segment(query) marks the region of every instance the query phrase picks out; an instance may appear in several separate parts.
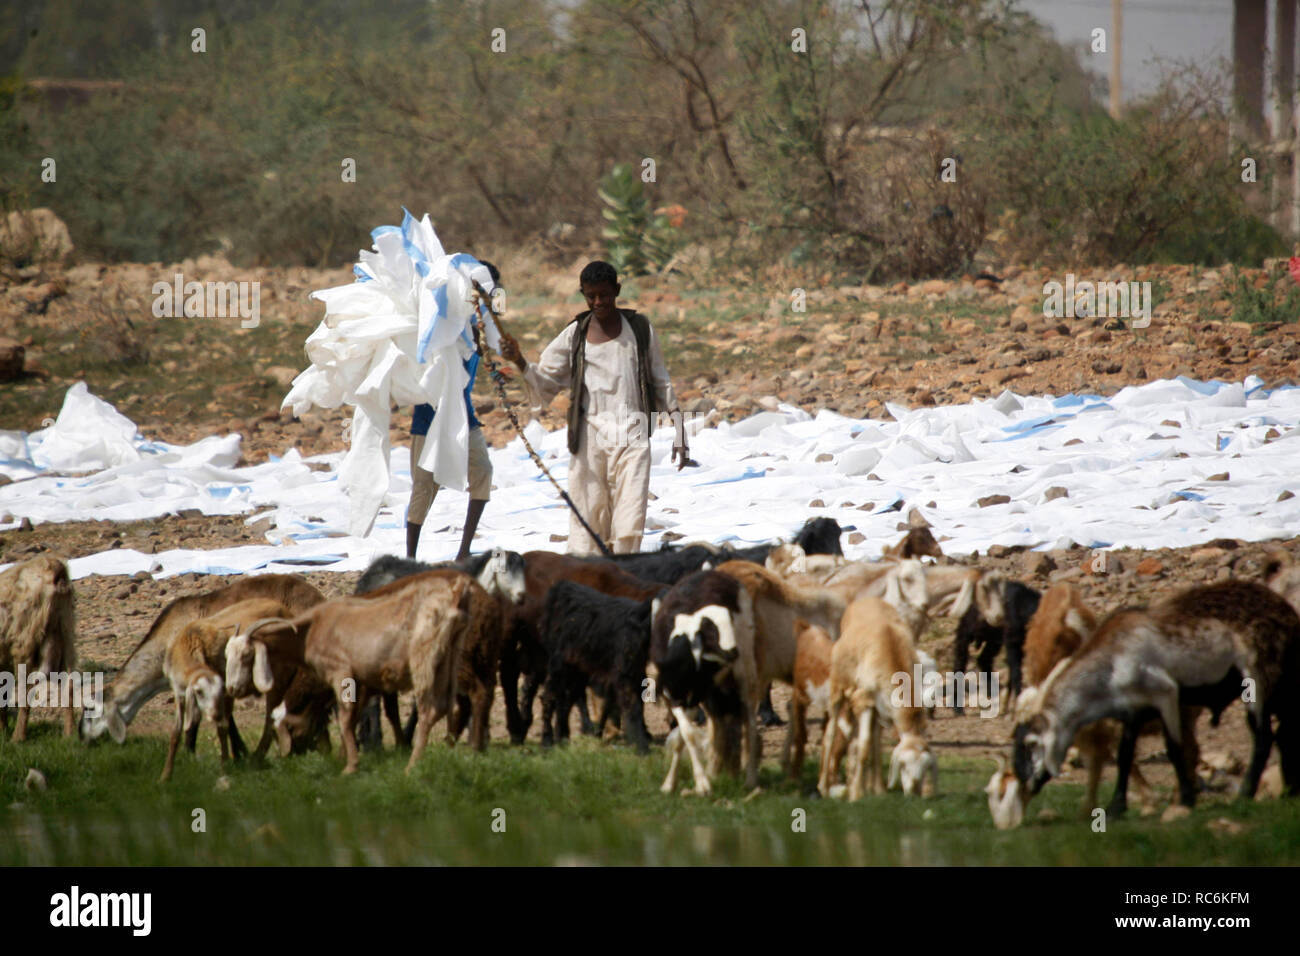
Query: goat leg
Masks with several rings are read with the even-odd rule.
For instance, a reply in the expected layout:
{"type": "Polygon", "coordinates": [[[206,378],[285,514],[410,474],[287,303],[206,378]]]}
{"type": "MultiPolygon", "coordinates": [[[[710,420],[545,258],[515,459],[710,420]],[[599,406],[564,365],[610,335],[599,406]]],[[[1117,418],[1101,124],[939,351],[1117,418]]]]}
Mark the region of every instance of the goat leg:
{"type": "Polygon", "coordinates": [[[226,728],[229,738],[231,754],[235,760],[241,760],[248,755],[248,749],[239,733],[233,717],[233,703],[227,698],[226,728]]]}
{"type": "MultiPolygon", "coordinates": [[[[1273,737],[1270,714],[1264,709],[1258,717],[1253,709],[1247,709],[1247,718],[1253,737],[1252,760],[1240,785],[1239,797],[1246,799],[1254,798],[1260,779],[1272,747],[1273,737]]],[[[1180,790],[1183,777],[1180,772],[1180,790]]],[[[1177,767],[1183,767],[1181,759],[1177,767]]]]}
{"type": "Polygon", "coordinates": [[[381,698],[384,713],[393,731],[396,746],[404,744],[407,738],[401,722],[398,698],[397,693],[384,693],[381,698]]]}
{"type": "Polygon", "coordinates": [[[505,706],[507,729],[512,743],[521,745],[526,734],[519,709],[518,696],[518,682],[520,674],[517,645],[515,641],[509,640],[502,649],[499,672],[505,706]]]}
{"type": "Polygon", "coordinates": [[[19,704],[14,734],[12,738],[13,742],[25,742],[27,734],[27,727],[30,710],[25,704],[19,704]]]}
{"type": "Polygon", "coordinates": [[[1111,802],[1107,809],[1107,815],[1118,818],[1127,810],[1127,786],[1135,755],[1137,737],[1142,721],[1138,716],[1130,716],[1123,720],[1123,730],[1117,754],[1117,776],[1116,789],[1111,802]]]}
{"type": "MultiPolygon", "coordinates": [[[[349,695],[345,693],[338,693],[338,718],[343,752],[345,761],[344,774],[356,773],[359,762],[358,745],[355,732],[358,711],[360,707],[357,703],[347,699],[349,695]]],[[[343,680],[330,681],[337,687],[344,687],[343,680]]],[[[362,694],[366,693],[363,687],[362,694]]]]}
{"type": "Polygon", "coordinates": [[[380,719],[380,702],[378,698],[371,698],[361,710],[357,725],[357,735],[359,746],[367,752],[380,752],[383,748],[383,740],[382,725],[380,719]]]}
{"type": "MultiPolygon", "coordinates": [[[[623,727],[625,735],[633,745],[638,755],[646,755],[649,751],[648,733],[644,720],[643,706],[638,687],[634,685],[620,685],[621,702],[620,709],[624,716],[623,727]]],[[[609,706],[607,697],[606,710],[609,706]]]]}
{"type": "Polygon", "coordinates": [[[176,694],[176,718],[169,739],[169,746],[164,766],[158,782],[167,782],[171,777],[176,753],[182,737],[183,721],[183,695],[176,694]]]}

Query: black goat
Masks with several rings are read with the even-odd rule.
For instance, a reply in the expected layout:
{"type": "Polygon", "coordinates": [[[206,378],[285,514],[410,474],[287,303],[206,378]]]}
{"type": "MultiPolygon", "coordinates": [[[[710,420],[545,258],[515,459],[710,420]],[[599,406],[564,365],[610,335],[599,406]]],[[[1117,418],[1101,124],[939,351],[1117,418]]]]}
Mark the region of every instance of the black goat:
{"type": "Polygon", "coordinates": [[[543,746],[569,737],[569,713],[582,700],[588,684],[605,696],[605,717],[616,706],[628,739],[642,755],[648,751],[648,735],[644,721],[642,698],[650,640],[651,601],[610,596],[571,581],[559,581],[549,589],[541,626],[541,639],[548,658],[546,677],[541,693],[543,708],[543,746]]]}

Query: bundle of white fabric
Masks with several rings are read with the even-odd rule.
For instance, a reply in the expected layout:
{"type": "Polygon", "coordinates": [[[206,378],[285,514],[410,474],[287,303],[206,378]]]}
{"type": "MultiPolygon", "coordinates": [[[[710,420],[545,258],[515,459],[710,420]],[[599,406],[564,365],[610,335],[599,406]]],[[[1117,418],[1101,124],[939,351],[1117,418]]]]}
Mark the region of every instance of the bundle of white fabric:
{"type": "MultiPolygon", "coordinates": [[[[473,280],[490,293],[494,287],[488,269],[467,253],[445,254],[427,214],[418,223],[405,209],[401,227],[382,226],[372,231],[375,252],[360,251],[356,283],[312,292],[311,297],[325,302],[327,315],[305,344],[311,366],[296,377],[283,403],[299,415],[311,407],[334,408],[346,403],[355,407],[348,452],[340,468],[340,478],[350,498],[349,533],[367,536],[388,491],[390,405],[432,404],[436,413],[418,465],[432,472],[437,484],[464,491],[468,476],[468,421],[462,394],[468,380],[463,363],[475,350],[470,324],[476,310],[471,298],[473,280]]],[[[479,307],[480,321],[487,346],[499,350],[499,333],[488,309],[479,307]]]]}

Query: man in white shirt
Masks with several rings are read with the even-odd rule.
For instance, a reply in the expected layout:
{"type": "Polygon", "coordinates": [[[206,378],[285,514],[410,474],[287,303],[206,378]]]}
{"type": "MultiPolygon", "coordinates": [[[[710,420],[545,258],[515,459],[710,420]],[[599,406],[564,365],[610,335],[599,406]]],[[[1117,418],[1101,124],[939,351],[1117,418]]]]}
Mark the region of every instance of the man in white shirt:
{"type": "MultiPolygon", "coordinates": [[[[633,310],[620,310],[615,304],[621,289],[615,268],[606,262],[590,262],[580,274],[580,286],[589,308],[578,316],[544,349],[536,365],[526,361],[514,339],[503,334],[502,355],[520,369],[536,405],[540,407],[568,388],[570,399],[568,423],[570,453],[569,494],[580,513],[615,553],[633,553],[640,549],[648,500],[650,457],[649,437],[659,410],[671,413],[677,431],[671,458],[681,470],[689,457],[682,418],[655,333],[647,318],[633,310]]],[[[598,553],[598,547],[575,516],[571,516],[567,551],[572,554],[598,553]]]]}

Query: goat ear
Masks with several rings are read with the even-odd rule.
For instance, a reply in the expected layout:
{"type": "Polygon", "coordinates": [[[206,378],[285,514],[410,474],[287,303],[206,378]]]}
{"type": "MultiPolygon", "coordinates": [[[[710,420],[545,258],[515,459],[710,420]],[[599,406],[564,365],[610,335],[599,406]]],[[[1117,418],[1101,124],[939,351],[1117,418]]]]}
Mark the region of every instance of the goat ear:
{"type": "Polygon", "coordinates": [[[1064,625],[1085,639],[1090,636],[1091,630],[1083,616],[1077,608],[1070,608],[1067,612],[1064,618],[1064,625]]]}
{"type": "Polygon", "coordinates": [[[888,784],[887,789],[892,790],[898,784],[900,769],[900,762],[898,756],[898,748],[896,747],[891,753],[888,784]]]}
{"type": "Polygon", "coordinates": [[[253,664],[253,683],[258,692],[264,694],[269,693],[274,685],[274,675],[269,662],[269,656],[265,644],[260,641],[253,641],[253,648],[254,659],[253,664]]]}
{"type": "Polygon", "coordinates": [[[660,597],[657,596],[653,598],[651,605],[651,619],[652,623],[658,615],[662,602],[660,597]]]}

